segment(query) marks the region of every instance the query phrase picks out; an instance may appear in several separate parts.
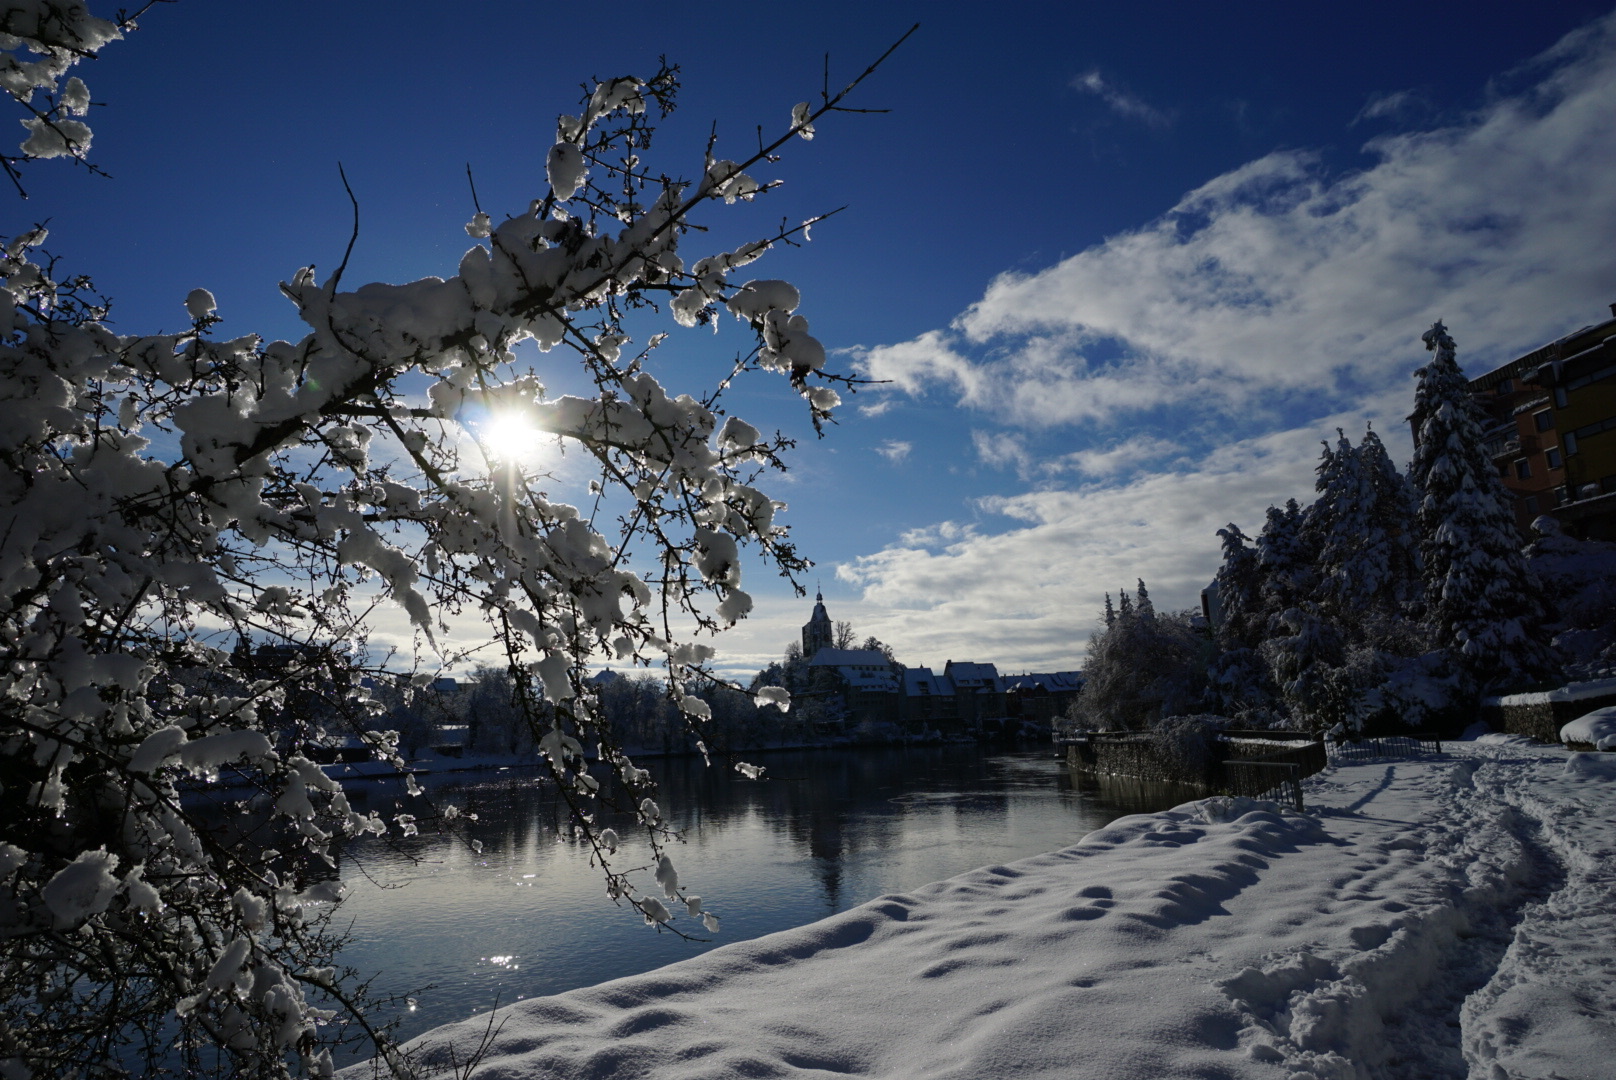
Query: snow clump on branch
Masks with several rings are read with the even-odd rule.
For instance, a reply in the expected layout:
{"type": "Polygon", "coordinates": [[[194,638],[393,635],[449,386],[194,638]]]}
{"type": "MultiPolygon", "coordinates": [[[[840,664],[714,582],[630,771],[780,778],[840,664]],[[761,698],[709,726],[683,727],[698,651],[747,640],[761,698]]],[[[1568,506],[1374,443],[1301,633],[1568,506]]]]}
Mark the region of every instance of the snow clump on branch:
{"type": "MultiPolygon", "coordinates": [[[[667,903],[637,891],[616,861],[619,836],[594,824],[605,791],[616,790],[649,844],[664,897],[715,933],[718,919],[685,895],[662,847],[673,835],[650,777],[615,746],[586,673],[601,660],[664,665],[671,697],[693,726],[711,715],[693,689],[710,679],[711,647],[687,638],[746,617],[741,551],[750,547],[788,576],[805,568],[758,477],[782,469],[789,441],[717,410],[722,391],[745,372],[785,372],[818,426],[838,401],[793,287],[778,281],[727,282],[796,228],[686,263],[679,249],[698,209],[762,196],[771,187],[748,176],[843,98],[792,113],[792,129],[742,162],[708,160],[696,185],[650,171],[637,155],[676,91],[675,72],[595,83],[579,115],[560,118],[543,194],[498,224],[480,209],[465,230],[475,241],[449,277],[345,288],[342,268],[320,281],[308,266],[280,287],[308,327],[298,342],[211,335],[223,316],[203,287],[182,300],[192,327],[178,334],[115,334],[86,279],[54,280],[40,227],[11,237],[0,258],[0,511],[7,525],[0,551],[0,822],[0,999],[33,1004],[0,1020],[0,1067],[9,1075],[106,1074],[124,1046],[169,1046],[177,1022],[182,1070],[211,1045],[242,1075],[330,1074],[329,1019],[342,1011],[397,1074],[409,1066],[367,1017],[363,996],[319,961],[331,951],[315,906],[340,900],[332,853],[347,837],[390,832],[379,814],[361,814],[305,751],[328,727],[358,735],[374,757],[403,768],[398,736],[376,718],[423,683],[369,660],[364,641],[375,600],[386,596],[403,609],[429,662],[450,614],[480,614],[497,645],[546,772],[590,838],[609,891],[658,927],[681,932],[667,903]],[[751,326],[757,342],[720,384],[699,397],[670,391],[641,366],[664,334],[633,353],[623,314],[668,290],[676,326],[705,325],[721,304],[751,326]],[[592,489],[618,500],[618,528],[546,493],[519,461],[496,468],[464,452],[480,416],[495,408],[520,410],[599,470],[592,489]],[[276,845],[226,844],[178,794],[181,780],[233,769],[261,791],[261,823],[276,845]],[[526,340],[580,364],[594,392],[553,398],[514,350],[526,340]]],[[[66,70],[122,32],[72,0],[22,0],[0,15],[0,85],[33,113],[25,154],[83,153],[88,90],[66,70]],[[39,89],[57,95],[44,109],[28,104],[39,89]]],[[[464,829],[470,815],[415,808],[391,820],[400,833],[464,829]]]]}

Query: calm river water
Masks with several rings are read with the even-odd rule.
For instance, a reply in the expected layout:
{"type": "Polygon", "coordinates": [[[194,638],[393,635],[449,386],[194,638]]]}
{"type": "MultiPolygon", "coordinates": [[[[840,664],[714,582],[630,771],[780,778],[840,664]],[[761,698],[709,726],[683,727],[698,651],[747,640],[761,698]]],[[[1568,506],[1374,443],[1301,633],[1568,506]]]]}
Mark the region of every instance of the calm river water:
{"type": "MultiPolygon", "coordinates": [[[[904,891],[972,869],[1068,846],[1121,814],[1166,808],[1185,797],[1162,789],[1102,792],[1074,783],[1048,744],[1020,752],[971,746],[778,752],[750,756],[768,770],[760,782],[686,758],[650,763],[660,783],[662,811],[686,836],[671,852],[683,883],[722,919],[721,933],[705,944],[654,931],[631,909],[613,905],[564,811],[526,769],[429,777],[428,796],[480,815],[470,834],[485,844],[480,855],[458,840],[425,835],[389,845],[373,838],[351,845],[340,869],[350,891],[335,924],[352,928],[340,961],[376,977],[376,992],[413,995],[416,1007],[403,1016],[403,1037],[519,999],[563,991],[657,968],[723,945],[811,922],[889,892],[904,891]]],[[[356,809],[416,809],[395,780],[353,784],[356,809]]],[[[680,918],[678,926],[700,933],[696,920],[680,918]]],[[[647,850],[628,845],[623,853],[633,858],[647,850]]]]}

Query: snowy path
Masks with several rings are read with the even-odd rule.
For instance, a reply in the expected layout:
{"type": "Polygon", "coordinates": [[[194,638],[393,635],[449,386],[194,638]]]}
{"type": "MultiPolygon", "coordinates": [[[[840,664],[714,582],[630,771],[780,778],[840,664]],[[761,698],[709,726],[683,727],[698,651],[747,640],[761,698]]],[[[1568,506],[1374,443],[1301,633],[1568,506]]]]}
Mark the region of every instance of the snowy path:
{"type": "MultiPolygon", "coordinates": [[[[1307,816],[1244,800],[1210,799],[1160,814],[1125,818],[1062,851],[975,872],[870,903],[811,925],[721,949],[657,971],[501,1010],[504,1028],[476,1077],[573,1080],[775,1077],[970,1078],[1219,1078],[1546,1077],[1593,1080],[1616,1074],[1616,758],[1505,744],[1457,744],[1444,758],[1360,764],[1328,770],[1309,782],[1307,816]]],[[[487,1027],[475,1019],[429,1033],[427,1061],[466,1060],[487,1027]]]]}

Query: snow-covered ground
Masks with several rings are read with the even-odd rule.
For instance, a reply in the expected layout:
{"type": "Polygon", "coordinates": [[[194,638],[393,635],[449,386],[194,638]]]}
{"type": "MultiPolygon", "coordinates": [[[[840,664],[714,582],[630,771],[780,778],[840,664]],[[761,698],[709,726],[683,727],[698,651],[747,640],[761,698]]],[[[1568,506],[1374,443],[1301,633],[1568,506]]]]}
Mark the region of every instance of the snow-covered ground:
{"type": "MultiPolygon", "coordinates": [[[[1497,737],[1444,745],[1444,756],[1338,765],[1307,781],[1308,814],[1248,800],[1207,799],[1158,814],[1124,818],[1062,851],[972,872],[905,894],[887,896],[815,924],[734,945],[649,973],[514,1006],[494,1014],[498,1032],[475,1076],[482,1080],[724,1078],[1138,1078],[1544,1078],[1604,1080],[1616,1071],[1616,754],[1574,754],[1497,737]]],[[[490,1030],[486,1016],[428,1033],[427,1063],[466,1062],[490,1030]]]]}

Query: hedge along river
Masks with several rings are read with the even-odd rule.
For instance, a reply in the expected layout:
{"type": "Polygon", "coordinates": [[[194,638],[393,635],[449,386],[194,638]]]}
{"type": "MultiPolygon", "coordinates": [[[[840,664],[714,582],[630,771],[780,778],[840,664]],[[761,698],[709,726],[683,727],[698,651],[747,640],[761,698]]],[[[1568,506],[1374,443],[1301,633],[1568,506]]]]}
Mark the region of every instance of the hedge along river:
{"type": "MultiPolygon", "coordinates": [[[[400,1015],[399,1038],[529,997],[548,995],[654,969],[716,947],[818,920],[889,892],[906,891],[968,870],[1062,848],[1124,814],[1164,809],[1192,797],[1161,784],[1102,789],[1071,777],[1050,745],[1012,751],[970,745],[767,752],[748,756],[767,770],[764,780],[750,781],[715,761],[710,770],[697,758],[666,759],[651,766],[661,786],[659,804],[685,840],[669,848],[683,884],[722,920],[719,934],[708,934],[676,904],[677,926],[708,941],[695,942],[651,929],[631,907],[613,905],[564,806],[533,768],[422,777],[428,798],[479,815],[467,834],[484,845],[478,854],[462,839],[429,834],[386,841],[371,837],[348,844],[339,870],[349,891],[332,924],[351,933],[337,961],[375,978],[373,991],[412,998],[400,1015]]],[[[392,814],[423,810],[396,779],[349,783],[355,809],[392,814]]],[[[621,825],[623,868],[647,864],[649,847],[621,825]]],[[[641,891],[655,888],[649,873],[635,875],[641,891]]]]}

